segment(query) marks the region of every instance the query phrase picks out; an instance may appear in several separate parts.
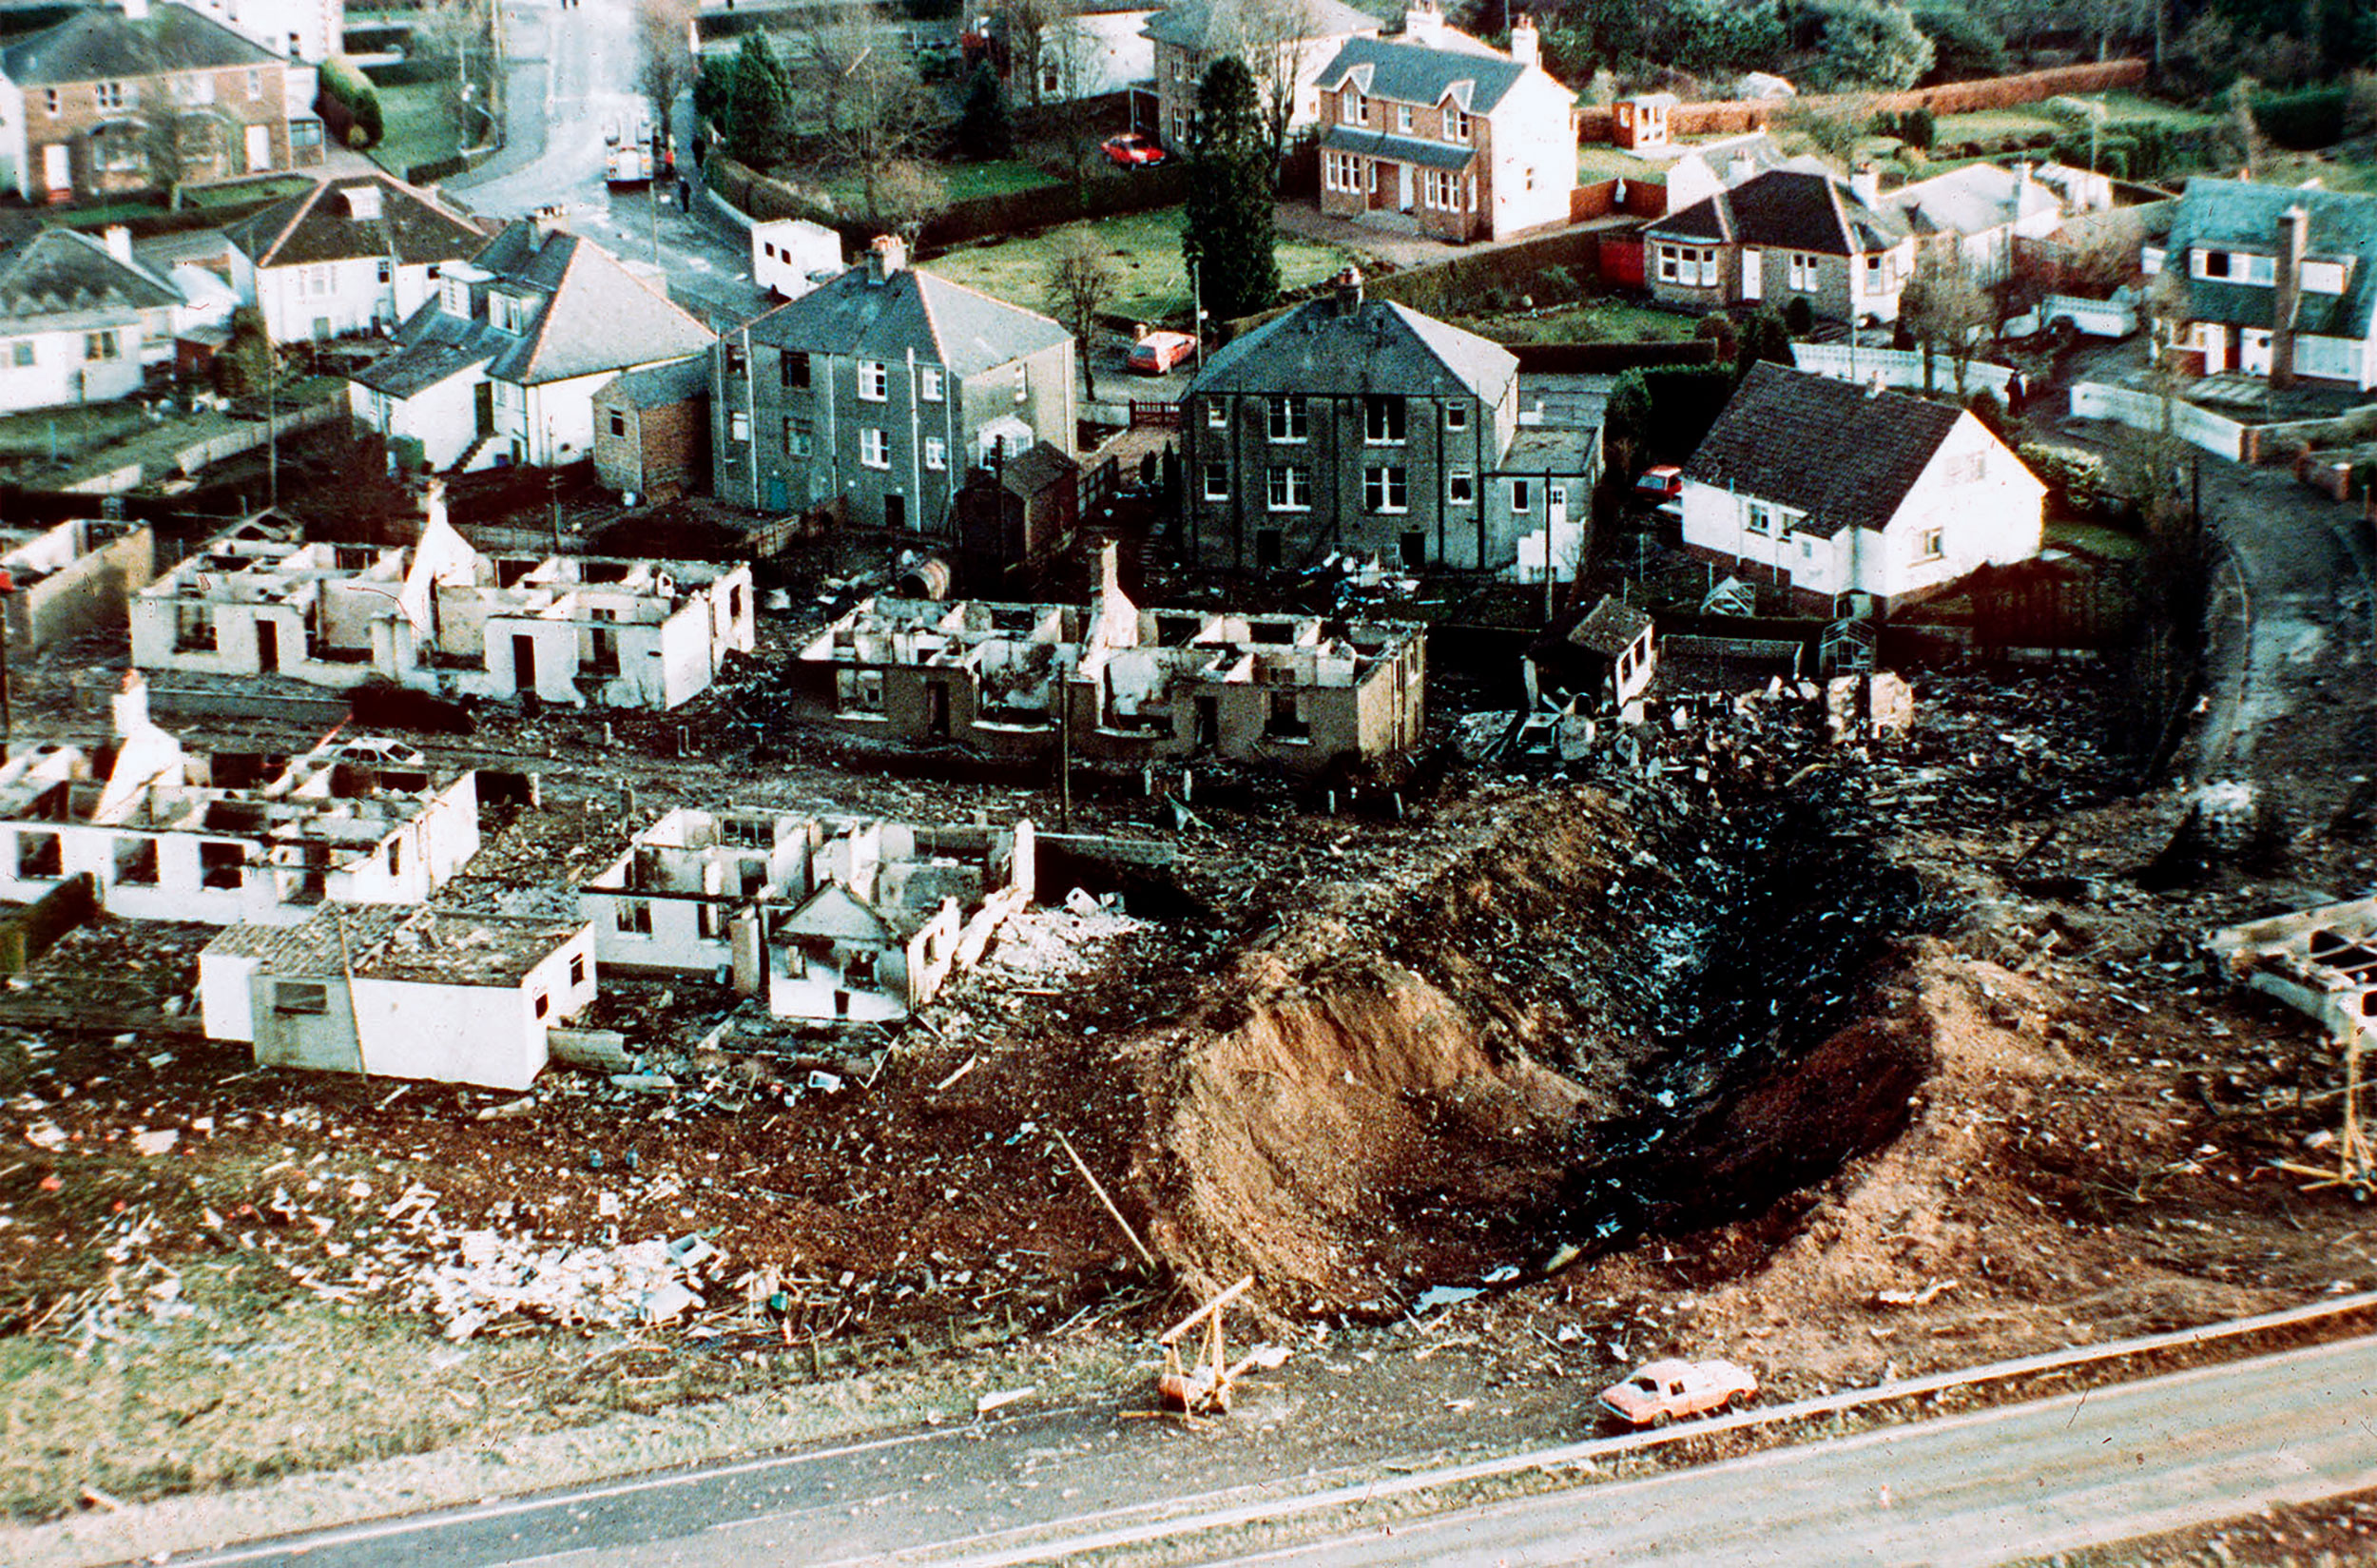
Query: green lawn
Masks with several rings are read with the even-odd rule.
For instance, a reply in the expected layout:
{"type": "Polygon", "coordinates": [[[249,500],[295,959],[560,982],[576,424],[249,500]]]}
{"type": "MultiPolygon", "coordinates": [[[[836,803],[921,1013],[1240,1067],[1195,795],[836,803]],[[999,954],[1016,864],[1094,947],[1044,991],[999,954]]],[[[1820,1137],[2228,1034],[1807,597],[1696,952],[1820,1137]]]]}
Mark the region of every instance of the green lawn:
{"type": "Polygon", "coordinates": [[[1665,165],[1648,161],[1609,144],[1591,143],[1578,147],[1578,180],[1581,184],[1614,178],[1662,184],[1666,184],[1667,172],[1665,165]]]}
{"type": "Polygon", "coordinates": [[[1538,315],[1457,319],[1459,326],[1501,342],[1569,343],[1686,339],[1691,337],[1696,323],[1691,318],[1653,309],[1624,299],[1599,298],[1538,315]]]}
{"type": "Polygon", "coordinates": [[[439,100],[444,88],[440,84],[384,85],[377,89],[383,115],[383,139],[369,154],[378,165],[400,177],[413,165],[449,158],[459,151],[460,144],[439,100]]]}
{"type": "MultiPolygon", "coordinates": [[[[1187,322],[1190,308],[1180,247],[1180,209],[1167,209],[1102,220],[1088,227],[1105,248],[1121,282],[1116,298],[1107,305],[1107,314],[1134,320],[1187,322]]],[[[1069,231],[1058,229],[1036,235],[970,244],[931,258],[924,265],[940,276],[1034,311],[1046,309],[1044,276],[1057,237],[1069,231]]],[[[1362,258],[1336,245],[1311,243],[1283,235],[1274,249],[1284,287],[1293,289],[1318,282],[1362,258]]]]}
{"type": "Polygon", "coordinates": [[[2143,556],[2144,541],[2138,534],[2092,522],[2061,517],[2049,517],[2044,526],[2044,543],[2051,547],[2061,546],[2080,551],[2111,561],[2134,561],[2143,556]]]}
{"type": "MultiPolygon", "coordinates": [[[[2056,115],[2052,100],[2037,104],[1940,117],[1936,124],[1937,141],[1941,145],[1965,142],[1983,144],[2043,134],[2086,133],[2088,119],[2077,115],[2066,118],[2056,115]]],[[[2126,92],[2112,92],[2100,95],[2084,95],[2080,101],[2104,105],[2107,124],[2146,121],[2176,128],[2197,128],[2213,123],[2218,117],[2126,92]]]]}
{"type": "MultiPolygon", "coordinates": [[[[1051,186],[1059,183],[1034,165],[1018,160],[974,164],[947,164],[935,165],[945,181],[946,200],[957,202],[1051,186]]],[[[857,211],[863,207],[863,181],[854,172],[824,183],[821,187],[841,208],[857,211]]]]}

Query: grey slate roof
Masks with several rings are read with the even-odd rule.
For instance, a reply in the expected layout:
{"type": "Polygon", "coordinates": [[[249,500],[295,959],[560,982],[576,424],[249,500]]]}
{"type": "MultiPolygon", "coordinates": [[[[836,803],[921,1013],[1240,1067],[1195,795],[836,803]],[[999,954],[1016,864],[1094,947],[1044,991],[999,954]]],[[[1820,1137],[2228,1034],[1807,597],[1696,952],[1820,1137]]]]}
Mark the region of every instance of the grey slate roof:
{"type": "Polygon", "coordinates": [[[1653,619],[1641,610],[1609,594],[1566,634],[1568,643],[1614,658],[1653,627],[1653,619]]]}
{"type": "Polygon", "coordinates": [[[309,191],[265,208],[225,230],[231,242],[260,268],[395,255],[401,263],[415,264],[464,259],[484,248],[488,238],[473,224],[426,193],[383,173],[321,181],[309,191]],[[380,193],[381,219],[353,218],[344,193],[362,186],[377,186],[380,193]]]}
{"type": "Polygon", "coordinates": [[[288,978],[343,980],[350,972],[355,978],[454,985],[511,987],[584,929],[579,920],[438,910],[428,906],[335,905],[321,907],[300,923],[285,926],[234,925],[209,943],[207,951],[219,957],[254,958],[264,973],[288,978]]]}
{"type": "Polygon", "coordinates": [[[1846,527],[1882,531],[1964,413],[1956,407],[1888,390],[1880,392],[1762,361],[1753,366],[1683,471],[1683,477],[1784,506],[1806,516],[1793,525],[1797,531],[1830,537],[1846,527]]]}
{"type": "Polygon", "coordinates": [[[711,387],[707,359],[694,358],[623,374],[596,391],[595,401],[603,406],[648,409],[669,406],[707,395],[711,387]]]}
{"type": "Polygon", "coordinates": [[[131,21],[113,6],[90,8],[0,49],[0,74],[21,87],[149,77],[195,68],[281,65],[280,57],[201,13],[179,5],[160,3],[141,21],[131,21]]]}
{"type": "Polygon", "coordinates": [[[863,262],[745,324],[751,342],[803,352],[894,361],[915,348],[921,362],[937,363],[957,377],[971,377],[1050,348],[1071,344],[1072,337],[1059,322],[905,265],[879,284],[863,262]]]}
{"type": "MultiPolygon", "coordinates": [[[[1237,16],[1256,0],[1181,0],[1153,13],[1143,31],[1143,36],[1202,53],[1228,47],[1237,40],[1237,16]]],[[[1377,32],[1382,25],[1377,16],[1338,0],[1300,0],[1293,14],[1304,22],[1304,37],[1316,38],[1377,32]]]]}
{"type": "Polygon", "coordinates": [[[1779,169],[1766,172],[1646,226],[1645,238],[1700,243],[1742,243],[1840,257],[1887,248],[1909,233],[1898,216],[1865,207],[1835,179],[1811,173],[1779,169]]]}
{"type": "Polygon", "coordinates": [[[1359,91],[1372,99],[1432,106],[1449,99],[1468,113],[1490,115],[1529,68],[1458,33],[1447,33],[1448,45],[1436,47],[1396,39],[1359,37],[1348,40],[1317,78],[1321,90],[1337,90],[1350,79],[1359,91]]]}
{"type": "Polygon", "coordinates": [[[2368,335],[2377,306],[2377,197],[2316,188],[2289,187],[2199,177],[2188,180],[2171,227],[2166,266],[2185,280],[2192,318],[2237,326],[2274,327],[2275,288],[2193,278],[2188,253],[2197,244],[2275,257],[2279,217],[2299,204],[2309,216],[2306,255],[2312,259],[2353,259],[2342,296],[2303,292],[2294,325],[2299,332],[2361,339],[2368,335]]]}
{"type": "Polygon", "coordinates": [[[24,322],[46,317],[118,311],[128,314],[184,303],[183,294],[145,266],[118,260],[101,241],[72,230],[50,227],[0,255],[0,321],[24,322]]]}
{"type": "Polygon", "coordinates": [[[1071,483],[1079,474],[1079,464],[1048,441],[1038,441],[1017,456],[995,462],[994,466],[999,485],[1010,494],[1028,501],[1061,482],[1071,483]]]}
{"type": "Polygon", "coordinates": [[[1184,395],[1302,393],[1325,396],[1376,392],[1418,397],[1473,395],[1491,404],[1498,403],[1517,375],[1517,359],[1500,345],[1393,302],[1364,301],[1348,314],[1335,297],[1308,302],[1252,330],[1214,352],[1184,395]]]}
{"type": "Polygon", "coordinates": [[[1593,429],[1547,425],[1520,426],[1499,462],[1498,472],[1517,475],[1585,475],[1594,472],[1593,429]]]}
{"type": "Polygon", "coordinates": [[[437,298],[425,302],[396,332],[397,349],[350,377],[358,383],[396,397],[408,397],[477,363],[486,362],[488,378],[531,386],[699,354],[715,339],[708,328],[626,271],[612,256],[581,237],[561,232],[540,237],[532,225],[522,221],[509,226],[471,260],[509,291],[542,295],[545,301],[521,334],[501,330],[481,319],[465,319],[445,313],[437,298]]]}
{"type": "Polygon", "coordinates": [[[2060,206],[2057,193],[2033,180],[2022,180],[2014,170],[1978,163],[1936,176],[1889,194],[1885,203],[1918,232],[1942,231],[1970,236],[2012,223],[2025,217],[2060,206]]]}
{"type": "Polygon", "coordinates": [[[1358,153],[1432,168],[1458,169],[1466,167],[1477,151],[1474,146],[1332,124],[1323,137],[1324,148],[1358,153]]]}

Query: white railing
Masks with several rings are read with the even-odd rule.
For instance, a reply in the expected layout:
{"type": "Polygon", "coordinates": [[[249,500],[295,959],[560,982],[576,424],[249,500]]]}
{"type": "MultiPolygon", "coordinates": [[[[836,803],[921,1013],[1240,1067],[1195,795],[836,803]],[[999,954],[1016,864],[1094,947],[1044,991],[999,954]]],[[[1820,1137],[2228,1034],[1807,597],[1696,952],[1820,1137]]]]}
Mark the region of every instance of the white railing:
{"type": "MultiPolygon", "coordinates": [[[[2158,432],[2164,428],[2167,401],[2156,394],[2081,381],[2070,389],[2070,413],[2076,417],[2105,419],[2139,430],[2158,432]]],[[[2192,444],[2233,461],[2244,459],[2246,426],[2187,402],[2172,397],[2167,409],[2172,434],[2192,444]]]]}
{"type": "MultiPolygon", "coordinates": [[[[1923,357],[1920,352],[1839,344],[1793,343],[1792,352],[1797,369],[1832,378],[1870,384],[1877,376],[1886,386],[1922,388],[1924,382],[1923,357]]],[[[2015,371],[2010,368],[1975,359],[1965,365],[1964,387],[1967,393],[1986,388],[2002,399],[2015,371]]],[[[1949,356],[1935,351],[1932,356],[1932,386],[1937,392],[1954,392],[1958,384],[1955,366],[1949,356]]]]}

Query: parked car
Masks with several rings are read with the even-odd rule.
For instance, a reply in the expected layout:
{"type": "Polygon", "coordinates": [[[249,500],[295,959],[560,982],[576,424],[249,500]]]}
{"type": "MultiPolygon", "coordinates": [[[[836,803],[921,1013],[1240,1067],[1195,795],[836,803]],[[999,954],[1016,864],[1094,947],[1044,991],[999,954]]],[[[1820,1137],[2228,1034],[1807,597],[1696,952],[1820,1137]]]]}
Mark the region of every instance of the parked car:
{"type": "Polygon", "coordinates": [[[1680,468],[1674,465],[1658,465],[1646,470],[1634,482],[1632,494],[1637,504],[1655,506],[1665,502],[1679,501],[1682,494],[1682,477],[1680,468]]]}
{"type": "Polygon", "coordinates": [[[1132,131],[1113,135],[1101,144],[1101,149],[1110,162],[1123,167],[1157,166],[1168,161],[1169,153],[1154,138],[1144,133],[1132,131]]]}
{"type": "Polygon", "coordinates": [[[1196,348],[1196,338],[1191,334],[1175,330],[1160,329],[1150,332],[1136,341],[1130,350],[1127,362],[1131,371],[1161,376],[1192,357],[1196,348]]]}
{"type": "Polygon", "coordinates": [[[1726,1360],[1695,1362],[1665,1359],[1643,1365],[1625,1380],[1602,1391],[1598,1403],[1605,1413],[1631,1426],[1664,1427],[1679,1416],[1719,1413],[1755,1398],[1758,1390],[1757,1378],[1747,1369],[1726,1360]]]}

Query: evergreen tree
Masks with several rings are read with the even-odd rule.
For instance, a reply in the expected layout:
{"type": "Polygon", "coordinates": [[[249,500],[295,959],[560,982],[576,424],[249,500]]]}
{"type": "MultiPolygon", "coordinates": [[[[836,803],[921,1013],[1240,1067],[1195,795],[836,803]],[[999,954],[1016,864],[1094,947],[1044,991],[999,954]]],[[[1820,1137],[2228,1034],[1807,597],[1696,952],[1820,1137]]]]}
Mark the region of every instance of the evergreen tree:
{"type": "Polygon", "coordinates": [[[1182,238],[1184,260],[1197,273],[1204,308],[1216,319],[1230,319],[1267,308],[1276,300],[1281,286],[1275,254],[1275,165],[1256,87],[1244,63],[1227,55],[1210,67],[1201,82],[1189,158],[1189,178],[1182,238]]]}
{"type": "Polygon", "coordinates": [[[754,33],[745,36],[736,57],[725,137],[731,156],[747,165],[758,165],[773,160],[790,99],[789,78],[765,33],[754,33]]]}
{"type": "Polygon", "coordinates": [[[986,161],[1007,158],[1013,150],[1012,118],[1007,90],[990,62],[986,60],[975,72],[956,132],[956,139],[959,151],[968,158],[986,161]]]}

